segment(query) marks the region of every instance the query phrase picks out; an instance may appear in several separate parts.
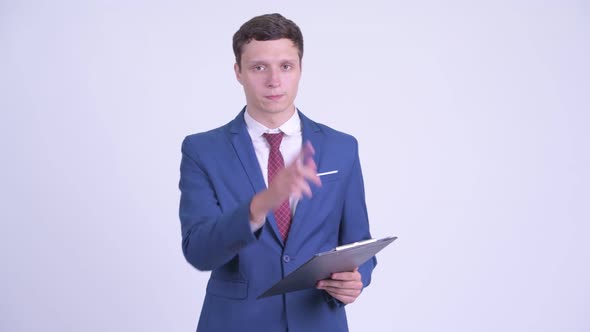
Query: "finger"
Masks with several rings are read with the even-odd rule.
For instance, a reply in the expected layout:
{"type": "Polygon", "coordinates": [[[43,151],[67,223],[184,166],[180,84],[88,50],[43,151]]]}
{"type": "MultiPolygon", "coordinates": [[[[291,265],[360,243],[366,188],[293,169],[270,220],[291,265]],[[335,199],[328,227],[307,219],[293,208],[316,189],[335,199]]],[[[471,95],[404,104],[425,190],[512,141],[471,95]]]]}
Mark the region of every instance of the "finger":
{"type": "Polygon", "coordinates": [[[313,147],[309,141],[306,141],[302,146],[300,151],[296,158],[293,160],[292,164],[306,165],[307,164],[311,161],[313,161],[313,156],[315,153],[315,151],[313,147]]]}
{"type": "Polygon", "coordinates": [[[334,296],[338,295],[339,296],[348,296],[357,297],[362,294],[361,293],[362,289],[350,289],[336,288],[329,287],[325,288],[317,288],[327,292],[334,296]]]}
{"type": "Polygon", "coordinates": [[[312,193],[311,189],[308,183],[308,181],[318,186],[321,186],[321,181],[317,174],[315,166],[315,162],[312,161],[312,166],[305,166],[297,162],[291,164],[282,171],[285,172],[285,181],[289,184],[290,194],[297,199],[304,195],[311,197],[312,193]]]}
{"type": "Polygon", "coordinates": [[[304,148],[308,150],[312,155],[315,154],[315,150],[310,140],[307,140],[305,143],[305,144],[304,148]]]}
{"type": "Polygon", "coordinates": [[[313,158],[315,154],[315,150],[309,141],[306,141],[303,145],[298,156],[299,160],[300,159],[302,164],[307,165],[314,161],[315,164],[314,158],[313,158]]]}
{"type": "Polygon", "coordinates": [[[309,159],[303,166],[307,169],[308,169],[312,170],[317,173],[317,165],[314,159],[309,159]]]}
{"type": "Polygon", "coordinates": [[[344,281],[334,280],[326,279],[328,280],[323,280],[318,283],[319,288],[325,288],[329,287],[332,288],[353,289],[362,289],[363,285],[361,281],[344,281]]]}
{"type": "Polygon", "coordinates": [[[322,185],[321,179],[317,176],[315,171],[308,173],[304,173],[304,175],[305,179],[309,181],[315,185],[319,187],[323,186],[322,185]]]}
{"type": "Polygon", "coordinates": [[[293,183],[300,179],[304,179],[309,171],[299,162],[296,162],[296,161],[291,164],[284,169],[288,170],[289,178],[290,182],[293,183]]]}
{"type": "Polygon", "coordinates": [[[308,169],[310,169],[317,173],[317,164],[316,164],[314,159],[310,159],[305,163],[304,162],[303,166],[308,169]]]}
{"type": "Polygon", "coordinates": [[[313,157],[315,153],[315,151],[313,147],[309,141],[306,141],[306,142],[302,147],[299,154],[295,160],[296,163],[307,168],[314,169],[312,170],[317,171],[317,166],[313,157]]]}
{"type": "Polygon", "coordinates": [[[311,188],[308,183],[304,180],[302,181],[300,181],[298,188],[298,195],[300,198],[303,194],[304,195],[310,198],[312,197],[312,192],[311,188]]]}
{"type": "Polygon", "coordinates": [[[302,159],[304,164],[307,164],[310,160],[313,161],[313,155],[315,154],[315,150],[313,147],[313,146],[309,140],[308,140],[303,144],[301,152],[303,157],[303,159],[302,159]]]}
{"type": "Polygon", "coordinates": [[[357,271],[353,272],[344,272],[334,273],[331,275],[331,279],[336,280],[351,280],[360,281],[361,279],[361,274],[357,271]]]}
{"type": "Polygon", "coordinates": [[[345,304],[349,304],[354,302],[358,296],[351,296],[343,295],[332,292],[327,291],[328,293],[329,294],[336,299],[345,304]]]}
{"type": "Polygon", "coordinates": [[[343,296],[351,296],[356,297],[361,294],[360,293],[361,291],[357,289],[351,289],[333,288],[329,287],[327,288],[323,288],[323,289],[331,294],[335,294],[343,296]]]}
{"type": "Polygon", "coordinates": [[[321,180],[319,176],[317,176],[317,169],[314,167],[308,167],[306,166],[301,169],[301,174],[306,180],[311,182],[315,184],[317,186],[321,186],[321,180]]]}

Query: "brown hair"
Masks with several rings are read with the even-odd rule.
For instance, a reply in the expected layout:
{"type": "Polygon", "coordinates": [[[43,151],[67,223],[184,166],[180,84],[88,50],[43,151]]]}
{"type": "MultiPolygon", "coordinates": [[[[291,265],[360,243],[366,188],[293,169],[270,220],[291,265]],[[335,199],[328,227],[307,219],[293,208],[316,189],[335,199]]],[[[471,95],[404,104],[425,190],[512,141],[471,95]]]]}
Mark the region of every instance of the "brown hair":
{"type": "Polygon", "coordinates": [[[275,13],[257,16],[244,23],[237,32],[233,35],[233,49],[238,66],[241,70],[241,58],[243,46],[253,40],[262,41],[275,40],[285,38],[290,39],[298,49],[299,60],[301,61],[303,54],[303,36],[298,26],[292,21],[284,17],[281,14],[275,13]]]}

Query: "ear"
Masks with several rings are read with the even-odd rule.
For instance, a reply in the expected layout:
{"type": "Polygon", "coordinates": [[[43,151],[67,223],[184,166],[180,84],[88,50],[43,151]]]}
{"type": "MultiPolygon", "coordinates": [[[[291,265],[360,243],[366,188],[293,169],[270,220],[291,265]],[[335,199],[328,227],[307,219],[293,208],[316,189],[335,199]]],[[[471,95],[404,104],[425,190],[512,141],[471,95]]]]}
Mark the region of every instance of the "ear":
{"type": "Polygon", "coordinates": [[[241,85],[242,83],[241,76],[241,72],[238,64],[236,62],[234,65],[234,70],[236,77],[236,78],[241,85]]]}

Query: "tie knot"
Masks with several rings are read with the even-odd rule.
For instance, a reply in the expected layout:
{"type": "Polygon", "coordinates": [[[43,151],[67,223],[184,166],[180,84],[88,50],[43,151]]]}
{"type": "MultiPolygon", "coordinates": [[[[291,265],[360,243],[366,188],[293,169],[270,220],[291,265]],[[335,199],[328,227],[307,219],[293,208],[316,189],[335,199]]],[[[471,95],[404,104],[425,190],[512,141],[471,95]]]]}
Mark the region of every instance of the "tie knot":
{"type": "Polygon", "coordinates": [[[272,134],[268,133],[264,133],[263,135],[268,142],[272,150],[273,149],[279,149],[284,133],[283,132],[279,132],[279,133],[272,134]]]}

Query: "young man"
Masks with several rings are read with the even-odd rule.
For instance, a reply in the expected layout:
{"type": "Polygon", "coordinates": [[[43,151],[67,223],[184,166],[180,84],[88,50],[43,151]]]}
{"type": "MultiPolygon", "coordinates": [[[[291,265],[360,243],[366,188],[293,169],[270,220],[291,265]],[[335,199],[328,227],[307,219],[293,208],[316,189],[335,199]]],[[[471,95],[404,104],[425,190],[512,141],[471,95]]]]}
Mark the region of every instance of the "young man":
{"type": "Polygon", "coordinates": [[[234,35],[233,45],[236,61],[234,66],[236,77],[244,89],[247,105],[231,122],[219,128],[203,133],[188,136],[182,144],[180,217],[182,228],[182,248],[187,261],[199,270],[212,271],[208,285],[197,331],[348,331],[344,304],[352,303],[369,283],[376,260],[372,259],[354,270],[333,274],[330,279],[320,281],[316,288],[259,299],[258,295],[305,262],[315,254],[345,244],[371,238],[369,228],[357,142],[353,137],[312,121],[295,108],[294,103],[301,74],[301,62],[303,54],[303,37],[297,25],[279,14],[257,16],[244,24],[234,35]]]}

